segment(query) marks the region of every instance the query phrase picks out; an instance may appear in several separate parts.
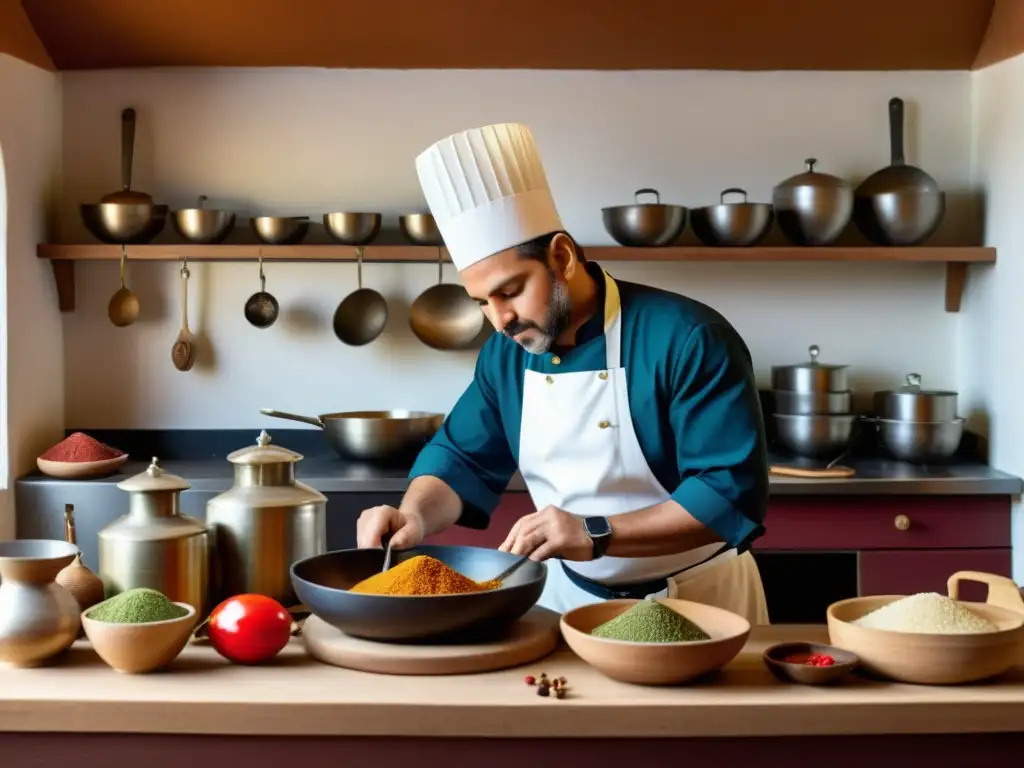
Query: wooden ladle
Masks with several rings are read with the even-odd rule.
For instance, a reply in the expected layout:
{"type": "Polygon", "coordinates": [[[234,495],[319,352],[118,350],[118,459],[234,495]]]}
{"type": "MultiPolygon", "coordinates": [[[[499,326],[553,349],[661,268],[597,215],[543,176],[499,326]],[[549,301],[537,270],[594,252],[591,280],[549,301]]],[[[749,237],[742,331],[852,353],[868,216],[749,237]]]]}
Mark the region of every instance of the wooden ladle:
{"type": "Polygon", "coordinates": [[[193,367],[196,355],[195,338],[188,326],[188,283],[190,275],[186,259],[180,271],[181,279],[181,302],[182,312],[181,329],[172,347],[171,356],[174,366],[180,371],[188,371],[193,367]]]}
{"type": "Polygon", "coordinates": [[[120,279],[121,287],[111,298],[108,305],[108,316],[113,325],[120,327],[127,327],[134,323],[139,313],[139,301],[137,296],[126,287],[126,261],[127,255],[126,246],[122,245],[120,264],[120,279]]]}

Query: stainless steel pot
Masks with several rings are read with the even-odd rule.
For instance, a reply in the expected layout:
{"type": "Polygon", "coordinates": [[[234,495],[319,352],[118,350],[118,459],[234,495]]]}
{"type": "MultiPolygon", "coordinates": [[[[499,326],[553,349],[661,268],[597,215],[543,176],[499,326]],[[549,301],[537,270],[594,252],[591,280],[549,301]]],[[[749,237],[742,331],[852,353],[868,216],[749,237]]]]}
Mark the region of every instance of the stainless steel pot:
{"type": "Polygon", "coordinates": [[[964,419],[959,418],[951,421],[929,422],[920,422],[889,419],[873,419],[869,420],[876,424],[885,450],[895,459],[912,463],[944,462],[953,457],[959,448],[963,436],[964,426],[964,419]]]}
{"type": "Polygon", "coordinates": [[[656,189],[646,188],[635,191],[635,204],[602,208],[602,218],[606,230],[619,245],[630,247],[664,247],[675,243],[685,228],[687,213],[687,208],[678,205],[660,204],[660,193],[656,189]],[[654,195],[656,203],[639,203],[640,195],[654,195]]]}
{"type": "Polygon", "coordinates": [[[220,244],[230,235],[234,228],[236,216],[233,212],[226,210],[207,209],[203,207],[208,198],[204,195],[199,195],[196,208],[184,209],[173,212],[173,224],[180,236],[188,242],[198,244],[220,244]]]}
{"type": "Polygon", "coordinates": [[[776,437],[779,444],[797,456],[815,459],[833,459],[846,450],[852,439],[858,416],[850,414],[844,415],[797,415],[775,413],[774,417],[776,429],[776,437]]]}
{"type": "Polygon", "coordinates": [[[183,602],[195,607],[199,615],[204,615],[209,605],[209,542],[206,525],[197,519],[179,514],[179,494],[191,486],[184,479],[163,470],[154,456],[149,467],[143,472],[119,483],[117,487],[129,493],[128,514],[112,522],[99,532],[99,574],[108,596],[132,589],[143,587],[159,590],[174,602],[183,602]]]}
{"type": "Polygon", "coordinates": [[[261,409],[261,413],[272,417],[296,421],[313,425],[323,429],[329,444],[341,458],[355,461],[380,462],[396,461],[412,457],[430,440],[443,423],[444,414],[403,410],[342,412],[310,417],[268,409],[261,409]]]}
{"type": "Polygon", "coordinates": [[[877,416],[882,419],[888,419],[919,422],[950,422],[958,419],[958,393],[953,391],[933,390],[925,390],[921,388],[922,379],[919,373],[911,373],[906,376],[907,385],[898,390],[877,391],[874,395],[874,409],[877,416]]]}
{"type": "Polygon", "coordinates": [[[806,172],[788,178],[773,189],[773,205],[779,226],[788,239],[795,244],[805,246],[819,246],[829,244],[838,238],[851,219],[854,199],[853,189],[847,181],[832,175],[816,172],[814,168],[818,161],[814,158],[808,158],[805,162],[806,172]]]}
{"type": "Polygon", "coordinates": [[[810,345],[809,350],[810,362],[783,366],[773,366],[771,370],[772,389],[802,393],[841,393],[849,391],[847,373],[848,366],[841,364],[823,364],[818,361],[820,350],[817,345],[810,345]]]}
{"type": "Polygon", "coordinates": [[[806,392],[782,390],[772,391],[775,402],[775,412],[784,415],[842,415],[849,414],[851,410],[851,392],[812,391],[806,392]]]}
{"type": "Polygon", "coordinates": [[[731,188],[721,191],[719,204],[694,209],[690,212],[691,226],[698,239],[707,246],[743,247],[756,245],[767,233],[773,221],[773,212],[771,204],[747,202],[747,192],[740,188],[731,188]],[[725,203],[725,197],[731,194],[739,194],[743,196],[743,202],[725,203]]]}
{"type": "Polygon", "coordinates": [[[234,464],[234,483],[229,490],[209,500],[206,507],[206,518],[212,537],[215,555],[213,592],[218,600],[242,593],[256,593],[272,597],[286,607],[294,605],[296,600],[290,577],[292,563],[326,552],[326,496],[295,479],[295,464],[302,459],[301,455],[282,447],[271,445],[271,437],[263,430],[255,445],[232,452],[226,458],[234,464]]]}

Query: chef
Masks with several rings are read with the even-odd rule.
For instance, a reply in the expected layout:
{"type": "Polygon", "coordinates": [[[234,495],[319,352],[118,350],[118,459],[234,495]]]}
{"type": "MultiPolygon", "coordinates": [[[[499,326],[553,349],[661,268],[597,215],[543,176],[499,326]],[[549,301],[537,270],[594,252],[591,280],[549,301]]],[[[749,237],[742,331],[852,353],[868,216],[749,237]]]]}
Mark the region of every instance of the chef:
{"type": "Polygon", "coordinates": [[[364,511],[358,520],[358,546],[380,547],[383,535],[392,533],[392,547],[407,548],[455,524],[483,529],[513,474],[519,470],[536,510],[515,522],[500,549],[549,563],[541,605],[562,612],[604,599],[666,595],[723,607],[764,625],[768,620],[759,572],[748,548],[763,531],[768,481],[763,420],[749,352],[736,331],[718,312],[696,301],[661,289],[617,280],[595,263],[563,229],[530,128],[519,124],[498,124],[455,134],[431,146],[415,160],[420,184],[460,278],[496,330],[478,355],[473,380],[415,463],[400,508],[381,506],[364,511]]]}

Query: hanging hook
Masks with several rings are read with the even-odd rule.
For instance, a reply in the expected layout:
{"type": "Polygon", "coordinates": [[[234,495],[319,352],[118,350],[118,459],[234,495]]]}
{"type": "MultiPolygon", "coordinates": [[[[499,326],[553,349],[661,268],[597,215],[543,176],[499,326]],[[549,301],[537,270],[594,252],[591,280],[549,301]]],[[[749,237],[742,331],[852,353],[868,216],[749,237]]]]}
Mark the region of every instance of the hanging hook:
{"type": "Polygon", "coordinates": [[[263,259],[262,248],[259,248],[258,251],[259,275],[261,284],[261,292],[265,292],[265,284],[266,280],[263,265],[263,259]]]}
{"type": "Polygon", "coordinates": [[[183,254],[182,266],[180,272],[181,277],[186,279],[190,276],[190,272],[188,268],[188,261],[187,254],[183,254]]]}

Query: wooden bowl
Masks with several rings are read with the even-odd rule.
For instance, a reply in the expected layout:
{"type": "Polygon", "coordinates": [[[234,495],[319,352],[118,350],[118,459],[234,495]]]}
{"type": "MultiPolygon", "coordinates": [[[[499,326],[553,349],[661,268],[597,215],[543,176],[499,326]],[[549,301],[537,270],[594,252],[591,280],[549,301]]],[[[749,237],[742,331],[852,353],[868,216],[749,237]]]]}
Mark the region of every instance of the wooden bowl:
{"type": "Polygon", "coordinates": [[[596,637],[590,634],[593,629],[629,609],[639,601],[632,599],[613,600],[583,606],[563,615],[560,623],[563,636],[569,646],[578,656],[610,678],[629,683],[652,685],[668,685],[682,683],[723,667],[739,654],[748,639],[751,629],[749,622],[741,616],[719,608],[684,600],[661,598],[658,602],[682,614],[703,629],[712,639],[704,641],[669,643],[635,643],[596,637]]]}
{"type": "Polygon", "coordinates": [[[1019,664],[1024,636],[1024,601],[1018,588],[1010,579],[992,574],[965,571],[952,574],[947,583],[948,597],[957,599],[959,582],[964,579],[986,583],[990,586],[987,603],[961,602],[963,606],[996,625],[998,631],[979,634],[942,634],[899,632],[865,627],[852,623],[868,613],[905,596],[895,595],[863,597],[840,601],[828,607],[827,616],[830,641],[833,645],[856,654],[865,670],[875,675],[906,683],[937,685],[959,684],[978,681],[1001,674],[1019,664]]]}
{"type": "Polygon", "coordinates": [[[781,680],[810,685],[824,685],[836,682],[854,669],[859,661],[856,655],[842,649],[820,644],[804,642],[787,642],[774,645],[765,650],[762,657],[765,664],[772,673],[781,680]],[[836,663],[831,666],[819,667],[806,664],[786,662],[785,658],[794,653],[817,654],[825,654],[834,658],[836,663]]]}
{"type": "Polygon", "coordinates": [[[117,623],[101,621],[88,618],[88,610],[80,614],[85,633],[96,652],[104,662],[117,671],[132,674],[147,673],[167,666],[181,653],[188,641],[197,619],[197,609],[187,603],[174,603],[188,610],[188,614],[181,618],[138,624],[117,623]]]}
{"type": "Polygon", "coordinates": [[[121,456],[105,460],[90,462],[66,462],[45,460],[37,457],[37,466],[42,473],[49,476],[62,479],[77,479],[105,477],[115,473],[117,469],[125,463],[129,457],[127,453],[121,456]]]}

